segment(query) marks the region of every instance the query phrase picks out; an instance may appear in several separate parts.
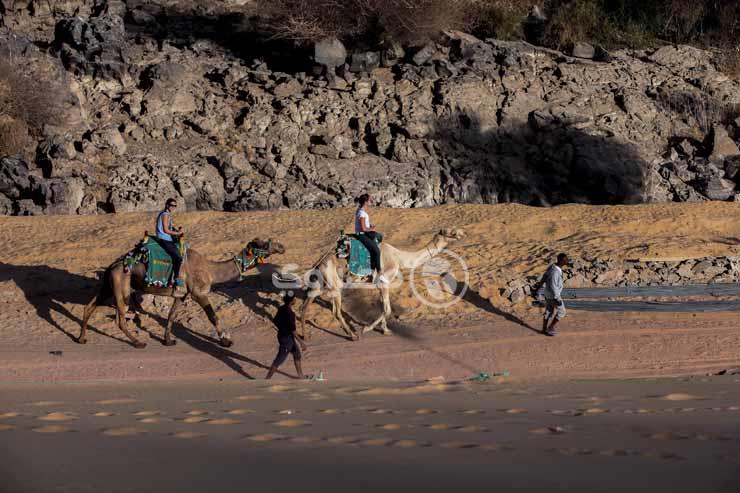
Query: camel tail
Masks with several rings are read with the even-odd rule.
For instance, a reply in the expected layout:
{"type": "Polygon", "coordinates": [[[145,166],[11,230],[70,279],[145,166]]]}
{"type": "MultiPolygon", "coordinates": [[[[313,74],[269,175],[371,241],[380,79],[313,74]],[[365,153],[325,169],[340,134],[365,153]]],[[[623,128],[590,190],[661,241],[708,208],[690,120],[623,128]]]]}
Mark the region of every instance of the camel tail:
{"type": "Polygon", "coordinates": [[[113,265],[107,268],[102,277],[101,283],[99,287],[99,291],[95,297],[91,302],[91,304],[99,305],[103,304],[112,298],[114,294],[112,285],[110,280],[110,276],[113,265]]]}

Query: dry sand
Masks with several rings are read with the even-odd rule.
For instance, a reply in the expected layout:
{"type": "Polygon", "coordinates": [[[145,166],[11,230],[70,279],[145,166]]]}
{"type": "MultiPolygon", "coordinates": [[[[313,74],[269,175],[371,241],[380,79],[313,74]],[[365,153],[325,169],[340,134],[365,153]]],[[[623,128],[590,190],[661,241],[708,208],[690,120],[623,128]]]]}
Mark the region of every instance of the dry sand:
{"type": "MultiPolygon", "coordinates": [[[[411,210],[374,209],[371,216],[390,244],[409,251],[423,247],[439,229],[457,227],[465,230],[466,238],[449,247],[466,261],[470,275],[470,292],[464,301],[440,311],[418,302],[407,283],[392,293],[393,304],[406,337],[369,334],[358,344],[342,339],[326,305],[314,308],[311,317],[318,327],[304,366],[308,373],[322,370],[329,379],[461,377],[480,371],[510,370],[514,378],[611,378],[715,372],[740,365],[740,334],[734,313],[694,314],[603,314],[571,311],[556,339],[546,339],[532,330],[540,325],[539,310],[527,305],[510,307],[495,294],[505,279],[524,273],[540,273],[556,251],[607,258],[667,259],[736,254],[740,251],[740,207],[730,203],[598,207],[573,205],[546,209],[512,205],[461,205],[411,210]]],[[[45,381],[111,379],[262,377],[275,351],[274,332],[266,318],[273,314],[279,295],[254,292],[243,285],[230,286],[211,296],[224,327],[230,328],[236,345],[226,351],[208,338],[214,334],[198,307],[190,303],[175,332],[180,344],[166,349],[156,340],[162,333],[160,322],[167,309],[165,301],[147,305],[137,324],[154,338],[145,350],[134,350],[114,325],[111,308],[98,313],[86,346],[75,345],[83,304],[94,294],[96,273],[131,248],[154,223],[155,214],[123,214],[80,217],[0,217],[0,381],[45,381]],[[49,351],[63,351],[59,357],[49,351]]],[[[226,259],[254,237],[271,237],[282,241],[289,250],[273,260],[307,268],[334,242],[339,230],[351,227],[352,209],[335,210],[239,213],[200,212],[177,214],[176,222],[183,225],[192,246],[212,259],[226,259]]],[[[369,294],[349,293],[346,308],[356,319],[367,319],[375,307],[368,308],[369,294]]],[[[292,365],[288,362],[282,369],[292,376],[292,365]]]]}

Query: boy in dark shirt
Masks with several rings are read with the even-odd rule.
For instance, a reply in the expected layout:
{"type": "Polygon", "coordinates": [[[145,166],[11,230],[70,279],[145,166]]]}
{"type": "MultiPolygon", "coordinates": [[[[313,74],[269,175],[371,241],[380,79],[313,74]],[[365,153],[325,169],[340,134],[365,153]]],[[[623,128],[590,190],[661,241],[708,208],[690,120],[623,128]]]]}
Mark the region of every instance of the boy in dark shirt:
{"type": "Polygon", "coordinates": [[[279,345],[279,350],[265,378],[270,379],[281,364],[283,364],[287,358],[288,354],[292,353],[299,380],[304,378],[301,366],[301,348],[304,352],[308,350],[306,346],[296,335],[296,326],[295,315],[292,310],[291,306],[295,298],[293,294],[287,293],[283,299],[284,303],[278,310],[273,320],[277,328],[277,337],[279,345]]]}

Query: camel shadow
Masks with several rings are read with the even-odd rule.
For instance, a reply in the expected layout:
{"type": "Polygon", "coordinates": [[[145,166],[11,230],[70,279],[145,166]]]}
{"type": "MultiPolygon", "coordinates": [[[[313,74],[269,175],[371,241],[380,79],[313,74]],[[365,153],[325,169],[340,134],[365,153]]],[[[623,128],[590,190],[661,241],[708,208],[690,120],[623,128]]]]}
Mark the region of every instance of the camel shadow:
{"type": "MultiPolygon", "coordinates": [[[[250,358],[220,346],[218,340],[210,336],[198,333],[186,327],[180,322],[174,321],[172,328],[172,333],[179,340],[186,343],[191,347],[208,355],[220,361],[238,374],[250,380],[258,379],[245,371],[238,361],[244,362],[261,369],[268,371],[269,367],[256,360],[250,358]]],[[[162,326],[166,325],[166,318],[145,310],[139,308],[139,313],[146,314],[162,326]]],[[[139,329],[148,333],[151,338],[161,343],[164,342],[163,338],[154,332],[142,326],[139,321],[139,329]]],[[[292,378],[294,377],[278,369],[277,373],[292,378]]]]}
{"type": "MultiPolygon", "coordinates": [[[[14,282],[23,293],[28,303],[34,307],[37,315],[56,329],[76,342],[77,336],[66,329],[54,319],[54,314],[59,314],[81,325],[81,319],[63,305],[65,304],[84,305],[91,300],[99,283],[98,279],[71,273],[65,270],[42,265],[13,265],[0,262],[0,282],[14,282]]],[[[129,341],[105,333],[90,326],[90,330],[100,335],[122,342],[128,343],[129,341]]],[[[102,271],[96,272],[99,276],[102,271]]]]}

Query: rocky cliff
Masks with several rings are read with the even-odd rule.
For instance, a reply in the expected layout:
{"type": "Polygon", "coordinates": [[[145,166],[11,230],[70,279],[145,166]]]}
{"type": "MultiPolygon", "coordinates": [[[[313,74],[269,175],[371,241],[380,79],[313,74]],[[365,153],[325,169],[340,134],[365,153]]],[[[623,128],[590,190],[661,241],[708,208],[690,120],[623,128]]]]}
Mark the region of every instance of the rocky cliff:
{"type": "Polygon", "coordinates": [[[436,42],[417,47],[387,46],[380,51],[350,52],[336,40],[321,42],[307,51],[261,42],[255,34],[253,17],[239,0],[190,5],[186,1],[70,0],[57,2],[0,0],[0,56],[12,58],[19,70],[44,65],[63,88],[62,124],[48,125],[25,155],[0,159],[0,214],[81,214],[157,210],[166,196],[182,197],[187,208],[236,211],[287,208],[328,208],[347,204],[362,191],[369,190],[387,207],[418,207],[453,202],[551,204],[571,202],[604,204],[735,199],[740,178],[740,82],[716,70],[711,53],[686,46],[667,46],[651,51],[624,51],[608,54],[581,44],[569,55],[519,42],[480,40],[464,33],[445,33],[436,42]]]}

